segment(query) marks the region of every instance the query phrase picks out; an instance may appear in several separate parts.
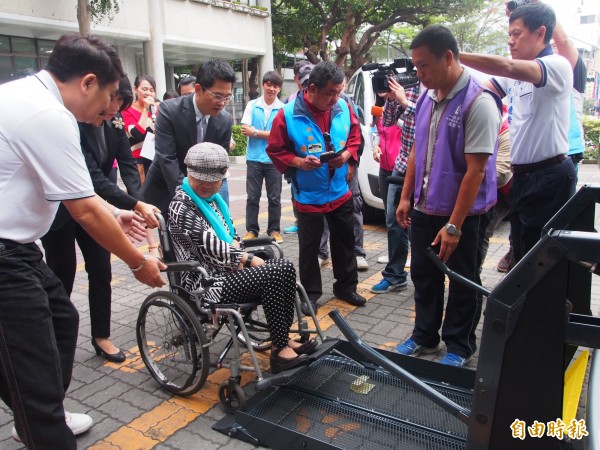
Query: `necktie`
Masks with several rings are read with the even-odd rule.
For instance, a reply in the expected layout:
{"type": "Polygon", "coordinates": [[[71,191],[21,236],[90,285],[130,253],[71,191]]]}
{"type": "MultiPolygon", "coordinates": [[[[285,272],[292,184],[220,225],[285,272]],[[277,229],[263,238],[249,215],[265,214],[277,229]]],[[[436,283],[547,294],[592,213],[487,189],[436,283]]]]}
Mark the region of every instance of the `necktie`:
{"type": "Polygon", "coordinates": [[[197,143],[202,143],[204,139],[204,116],[202,116],[200,120],[197,123],[197,143]]]}

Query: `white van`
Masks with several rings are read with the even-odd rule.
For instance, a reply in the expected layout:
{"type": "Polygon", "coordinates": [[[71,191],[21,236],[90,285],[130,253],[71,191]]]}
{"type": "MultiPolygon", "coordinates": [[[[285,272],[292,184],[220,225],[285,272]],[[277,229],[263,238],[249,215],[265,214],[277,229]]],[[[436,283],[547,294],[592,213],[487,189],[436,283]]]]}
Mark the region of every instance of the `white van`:
{"type": "Polygon", "coordinates": [[[360,114],[358,114],[362,132],[365,142],[364,150],[360,159],[360,164],[358,170],[358,180],[361,193],[363,200],[363,214],[365,221],[371,221],[383,216],[383,211],[384,207],[380,192],[378,179],[380,164],[373,159],[371,131],[372,123],[371,107],[375,105],[375,95],[373,91],[370,72],[358,69],[350,79],[346,88],[346,92],[354,101],[360,114]]]}

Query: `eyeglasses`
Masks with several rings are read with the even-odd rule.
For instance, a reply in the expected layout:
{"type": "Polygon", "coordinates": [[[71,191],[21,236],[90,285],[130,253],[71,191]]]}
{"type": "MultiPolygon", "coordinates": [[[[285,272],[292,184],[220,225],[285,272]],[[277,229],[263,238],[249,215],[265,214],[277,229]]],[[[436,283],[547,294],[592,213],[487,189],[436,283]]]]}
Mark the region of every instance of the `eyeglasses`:
{"type": "Polygon", "coordinates": [[[205,88],[205,91],[209,92],[214,99],[218,102],[222,102],[227,103],[231,101],[233,97],[234,96],[230,95],[224,96],[220,94],[216,94],[205,88]]]}

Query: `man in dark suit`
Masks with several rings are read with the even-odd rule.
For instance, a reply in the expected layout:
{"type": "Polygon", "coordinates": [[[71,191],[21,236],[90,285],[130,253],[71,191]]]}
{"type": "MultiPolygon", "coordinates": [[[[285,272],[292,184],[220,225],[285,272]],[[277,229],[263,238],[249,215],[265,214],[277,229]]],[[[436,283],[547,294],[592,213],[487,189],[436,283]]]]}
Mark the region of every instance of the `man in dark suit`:
{"type": "MultiPolygon", "coordinates": [[[[189,148],[200,142],[209,142],[218,144],[228,151],[231,138],[233,121],[231,116],[224,108],[231,99],[235,80],[235,73],[229,64],[222,60],[216,59],[205,62],[198,71],[194,94],[180,97],[163,103],[157,116],[156,125],[155,156],[143,187],[143,196],[147,202],[157,206],[166,218],[169,203],[173,196],[177,187],[181,185],[187,172],[184,160],[189,148]]],[[[229,199],[227,180],[225,178],[219,192],[227,204],[229,199]]]]}

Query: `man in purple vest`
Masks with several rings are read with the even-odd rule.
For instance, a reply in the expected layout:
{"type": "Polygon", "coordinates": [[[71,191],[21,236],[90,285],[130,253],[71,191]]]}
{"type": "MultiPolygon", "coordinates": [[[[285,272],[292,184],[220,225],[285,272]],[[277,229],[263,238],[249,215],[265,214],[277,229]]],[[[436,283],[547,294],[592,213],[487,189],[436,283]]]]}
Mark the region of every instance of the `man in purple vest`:
{"type": "Polygon", "coordinates": [[[411,43],[412,57],[419,78],[427,90],[419,99],[416,107],[415,142],[409,159],[402,196],[397,211],[397,221],[404,227],[412,226],[410,239],[412,251],[411,276],[415,289],[415,326],[411,337],[396,348],[399,353],[416,356],[423,353],[434,353],[440,350],[440,329],[448,351],[439,363],[460,367],[466,366],[476,349],[475,329],[480,319],[482,300],[481,294],[450,280],[447,307],[444,315],[445,276],[424,253],[428,246],[438,247],[440,258],[453,270],[479,284],[479,269],[484,231],[489,221],[487,212],[496,204],[496,173],[495,166],[497,138],[501,123],[501,109],[499,99],[479,85],[460,64],[458,45],[449,29],[435,24],[422,30],[411,43]],[[411,208],[410,196],[414,193],[414,209],[411,208]]]}

